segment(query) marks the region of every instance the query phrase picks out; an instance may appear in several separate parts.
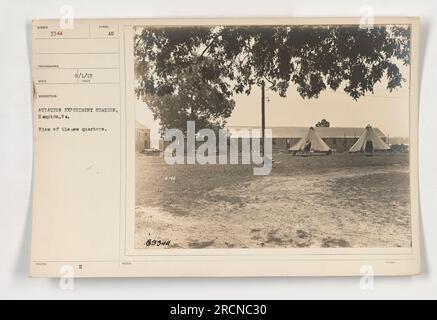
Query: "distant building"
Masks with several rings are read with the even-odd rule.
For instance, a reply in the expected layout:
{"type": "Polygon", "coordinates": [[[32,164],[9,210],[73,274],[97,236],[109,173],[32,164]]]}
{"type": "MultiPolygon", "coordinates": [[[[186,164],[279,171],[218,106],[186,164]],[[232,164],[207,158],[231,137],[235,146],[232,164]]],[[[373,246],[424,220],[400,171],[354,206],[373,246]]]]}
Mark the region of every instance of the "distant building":
{"type": "MultiPolygon", "coordinates": [[[[315,130],[322,139],[333,151],[341,153],[346,152],[352,147],[364,131],[365,127],[360,128],[348,127],[314,127],[315,130]]],[[[286,151],[294,145],[307,134],[309,127],[267,127],[272,130],[272,147],[273,151],[286,151]]],[[[238,127],[230,126],[225,128],[229,130],[254,129],[258,129],[255,127],[238,127]]],[[[387,142],[386,136],[377,128],[373,128],[377,135],[385,142],[387,142]]]]}
{"type": "Polygon", "coordinates": [[[158,143],[159,144],[158,147],[159,150],[163,151],[165,148],[169,143],[164,141],[164,140],[165,139],[161,138],[158,143]]]}
{"type": "Polygon", "coordinates": [[[149,149],[151,145],[150,130],[150,129],[146,127],[137,121],[136,120],[135,133],[135,148],[136,152],[140,152],[144,150],[145,149],[149,149]]]}

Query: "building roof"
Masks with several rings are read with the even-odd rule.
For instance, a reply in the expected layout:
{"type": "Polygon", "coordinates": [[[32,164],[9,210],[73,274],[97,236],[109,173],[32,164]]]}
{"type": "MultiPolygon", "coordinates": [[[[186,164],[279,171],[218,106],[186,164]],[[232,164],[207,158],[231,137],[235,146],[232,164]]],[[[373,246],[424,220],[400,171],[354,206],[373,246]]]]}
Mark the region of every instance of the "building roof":
{"type": "MultiPolygon", "coordinates": [[[[315,131],[318,133],[321,138],[359,138],[364,131],[365,127],[360,128],[358,127],[314,127],[315,131]]],[[[307,134],[309,127],[267,127],[266,129],[272,129],[272,138],[302,138],[307,134]]],[[[229,130],[254,129],[259,129],[259,127],[241,126],[228,126],[225,128],[229,130]]],[[[373,128],[375,132],[379,137],[384,138],[385,136],[383,132],[377,128],[373,128]]]]}
{"type": "Polygon", "coordinates": [[[141,123],[137,121],[135,121],[135,128],[138,129],[145,129],[149,130],[149,128],[148,128],[141,123]]]}

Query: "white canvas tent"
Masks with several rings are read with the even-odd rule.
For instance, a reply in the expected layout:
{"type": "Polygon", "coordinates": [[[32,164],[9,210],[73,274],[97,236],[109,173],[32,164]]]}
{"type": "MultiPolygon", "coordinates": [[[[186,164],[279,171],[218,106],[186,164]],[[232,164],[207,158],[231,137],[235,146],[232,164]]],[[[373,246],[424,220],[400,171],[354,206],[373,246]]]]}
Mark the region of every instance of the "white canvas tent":
{"type": "Polygon", "coordinates": [[[313,127],[309,127],[307,134],[301,139],[293,146],[288,151],[295,152],[326,152],[326,153],[330,151],[330,148],[322,139],[317,133],[313,127]]]}
{"type": "Polygon", "coordinates": [[[366,152],[383,151],[390,150],[390,147],[378,136],[373,128],[368,124],[365,131],[361,135],[355,144],[350,148],[349,152],[353,153],[358,152],[366,152]]]}

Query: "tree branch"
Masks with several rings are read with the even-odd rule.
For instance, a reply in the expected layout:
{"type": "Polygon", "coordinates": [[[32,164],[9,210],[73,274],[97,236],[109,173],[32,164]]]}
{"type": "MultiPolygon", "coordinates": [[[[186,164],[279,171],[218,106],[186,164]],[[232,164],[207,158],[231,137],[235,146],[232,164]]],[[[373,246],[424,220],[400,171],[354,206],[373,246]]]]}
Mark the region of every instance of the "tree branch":
{"type": "Polygon", "coordinates": [[[206,47],[201,53],[199,57],[199,58],[203,57],[206,52],[208,51],[211,46],[218,38],[220,34],[221,33],[217,33],[214,37],[209,43],[206,47]]]}

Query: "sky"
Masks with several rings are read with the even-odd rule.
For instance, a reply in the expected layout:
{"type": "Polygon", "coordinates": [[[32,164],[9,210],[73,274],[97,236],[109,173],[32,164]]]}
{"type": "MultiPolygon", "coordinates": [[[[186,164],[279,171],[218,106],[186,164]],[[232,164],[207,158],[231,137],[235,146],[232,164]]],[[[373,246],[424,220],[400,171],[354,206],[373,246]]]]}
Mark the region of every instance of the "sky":
{"type": "MultiPolygon", "coordinates": [[[[266,90],[266,96],[269,100],[266,104],[266,127],[283,126],[302,126],[306,127],[313,126],[322,119],[327,119],[332,127],[364,127],[369,124],[380,129],[386,135],[393,137],[409,137],[409,68],[402,66],[401,70],[403,77],[408,80],[402,84],[402,88],[398,88],[390,93],[386,88],[385,79],[375,86],[375,94],[369,94],[355,101],[340,88],[335,92],[329,89],[322,92],[318,99],[303,99],[297,92],[295,87],[290,86],[287,93],[287,97],[283,98],[273,91],[266,90]]],[[[254,87],[250,95],[233,95],[236,104],[231,117],[227,119],[227,126],[250,126],[259,127],[261,122],[261,89],[254,87]]],[[[159,138],[159,123],[153,120],[152,113],[142,101],[137,100],[136,109],[136,120],[151,129],[152,146],[157,146],[159,138]]]]}

